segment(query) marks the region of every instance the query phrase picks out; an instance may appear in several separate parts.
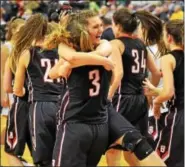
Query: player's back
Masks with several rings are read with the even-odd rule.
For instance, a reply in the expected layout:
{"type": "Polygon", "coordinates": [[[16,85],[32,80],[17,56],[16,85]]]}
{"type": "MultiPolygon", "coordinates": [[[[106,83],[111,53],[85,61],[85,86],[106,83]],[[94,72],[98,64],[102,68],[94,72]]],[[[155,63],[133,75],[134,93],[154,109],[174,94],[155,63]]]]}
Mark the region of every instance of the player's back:
{"type": "Polygon", "coordinates": [[[184,108],[184,51],[182,50],[175,50],[169,53],[172,54],[176,61],[176,66],[173,73],[174,77],[174,81],[175,93],[174,98],[170,101],[173,102],[173,101],[175,102],[171,105],[175,104],[176,107],[181,109],[184,108]]]}
{"type": "Polygon", "coordinates": [[[108,77],[108,72],[101,66],[84,66],[82,67],[74,68],[71,73],[67,81],[69,94],[68,95],[68,104],[66,109],[64,109],[63,114],[62,113],[64,121],[65,120],[77,122],[87,122],[91,124],[99,123],[103,123],[107,121],[107,112],[106,107],[107,101],[107,97],[109,86],[108,77]]]}
{"type": "Polygon", "coordinates": [[[143,89],[142,86],[142,82],[146,76],[146,66],[147,52],[146,48],[144,44],[141,40],[137,38],[126,37],[122,37],[118,39],[120,40],[124,43],[125,47],[124,53],[122,55],[123,68],[124,72],[124,76],[121,83],[120,87],[118,90],[119,93],[124,94],[141,94],[143,89]]]}
{"type": "Polygon", "coordinates": [[[29,64],[27,68],[27,72],[29,83],[29,100],[32,101],[58,101],[60,98],[63,88],[63,84],[60,79],[51,80],[48,75],[50,69],[54,66],[54,64],[58,62],[58,54],[56,49],[50,50],[43,50],[42,48],[35,46],[37,47],[32,47],[30,50],[30,60],[29,64]]]}

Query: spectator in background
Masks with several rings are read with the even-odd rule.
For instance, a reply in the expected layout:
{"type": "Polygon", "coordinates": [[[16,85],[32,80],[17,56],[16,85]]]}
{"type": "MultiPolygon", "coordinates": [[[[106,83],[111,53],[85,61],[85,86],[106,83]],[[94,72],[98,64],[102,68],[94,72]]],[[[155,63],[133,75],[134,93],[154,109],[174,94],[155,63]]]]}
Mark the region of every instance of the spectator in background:
{"type": "Polygon", "coordinates": [[[0,24],[1,22],[0,27],[0,39],[1,41],[5,41],[5,31],[6,23],[3,17],[3,15],[5,12],[3,8],[1,6],[0,11],[0,24]]]}
{"type": "Polygon", "coordinates": [[[111,19],[112,17],[105,15],[106,16],[102,16],[101,18],[103,23],[103,26],[104,30],[102,34],[101,39],[105,39],[109,41],[114,39],[115,37],[113,33],[112,27],[112,23],[111,19]]]}
{"type": "Polygon", "coordinates": [[[95,11],[95,12],[99,12],[100,8],[96,2],[92,0],[90,0],[89,7],[89,9],[95,11]]]}
{"type": "Polygon", "coordinates": [[[170,21],[171,20],[181,19],[182,21],[184,13],[182,10],[181,6],[180,5],[176,5],[174,9],[174,11],[170,17],[170,21]]]}
{"type": "Polygon", "coordinates": [[[102,16],[106,15],[107,14],[109,10],[108,6],[104,5],[102,6],[101,7],[99,11],[99,15],[102,16]]]}
{"type": "Polygon", "coordinates": [[[11,0],[7,1],[3,1],[1,4],[2,9],[3,8],[5,12],[3,16],[3,17],[6,22],[10,21],[12,17],[17,16],[17,15],[19,8],[18,4],[15,2],[17,1],[11,0]]]}

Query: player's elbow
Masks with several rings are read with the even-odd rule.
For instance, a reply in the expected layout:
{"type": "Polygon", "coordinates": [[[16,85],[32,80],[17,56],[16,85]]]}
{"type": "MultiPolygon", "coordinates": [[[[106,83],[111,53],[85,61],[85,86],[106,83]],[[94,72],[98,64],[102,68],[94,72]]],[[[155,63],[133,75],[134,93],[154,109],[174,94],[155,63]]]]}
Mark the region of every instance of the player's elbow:
{"type": "Polygon", "coordinates": [[[13,93],[15,95],[20,97],[24,96],[24,94],[23,90],[16,88],[14,88],[13,93]]]}

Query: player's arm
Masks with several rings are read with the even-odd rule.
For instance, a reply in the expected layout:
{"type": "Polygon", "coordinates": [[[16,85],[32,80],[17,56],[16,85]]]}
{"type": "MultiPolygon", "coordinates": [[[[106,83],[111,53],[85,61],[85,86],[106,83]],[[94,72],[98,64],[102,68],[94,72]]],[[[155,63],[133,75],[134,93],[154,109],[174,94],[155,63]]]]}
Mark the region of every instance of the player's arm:
{"type": "Polygon", "coordinates": [[[176,62],[173,56],[169,54],[164,56],[161,59],[161,67],[163,75],[163,86],[162,90],[159,95],[159,97],[158,95],[154,101],[154,103],[159,104],[160,104],[170,99],[171,99],[174,94],[175,91],[174,84],[173,72],[175,68],[176,64],[176,62]]]}
{"type": "Polygon", "coordinates": [[[148,68],[151,73],[151,79],[150,79],[152,84],[155,86],[157,86],[160,80],[161,74],[159,70],[155,64],[154,60],[153,59],[151,53],[150,55],[148,51],[148,53],[146,63],[147,68],[148,68]]]}
{"type": "Polygon", "coordinates": [[[49,77],[53,79],[60,77],[64,77],[67,78],[72,68],[73,68],[85,65],[100,65],[104,65],[106,69],[109,69],[112,64],[110,65],[109,59],[107,64],[107,59],[97,58],[97,56],[109,56],[112,51],[112,50],[111,46],[109,42],[105,40],[102,40],[100,44],[96,49],[95,51],[87,53],[79,52],[77,52],[73,49],[63,44],[60,45],[59,49],[62,49],[60,50],[59,50],[61,57],[58,63],[51,69],[49,73],[49,77]],[[63,53],[67,53],[67,57],[63,56],[63,53]],[[97,63],[98,60],[100,64],[97,63]]]}
{"type": "Polygon", "coordinates": [[[155,96],[159,96],[154,100],[156,100],[160,103],[164,102],[165,101],[170,99],[174,94],[174,86],[173,71],[175,67],[175,60],[173,56],[169,55],[166,55],[162,57],[161,62],[161,67],[163,74],[163,88],[158,88],[153,85],[148,79],[144,79],[146,80],[142,83],[144,83],[144,87],[148,89],[149,89],[149,93],[153,94],[155,96]]]}
{"type": "Polygon", "coordinates": [[[110,42],[106,40],[101,40],[100,44],[98,46],[95,51],[89,53],[95,53],[101,56],[105,57],[109,57],[111,55],[112,51],[112,47],[110,42]]]}
{"type": "Polygon", "coordinates": [[[73,67],[77,67],[87,65],[101,65],[105,67],[106,69],[110,68],[111,70],[113,67],[113,66],[112,62],[108,59],[99,55],[96,53],[94,53],[76,52],[74,49],[70,48],[64,44],[60,44],[59,47],[58,51],[60,56],[61,57],[65,60],[71,63],[73,67]]]}
{"type": "Polygon", "coordinates": [[[69,62],[65,61],[62,57],[58,62],[59,63],[57,63],[51,68],[49,72],[49,76],[51,79],[55,79],[61,77],[67,78],[72,68],[72,66],[69,62]]]}
{"type": "Polygon", "coordinates": [[[147,77],[143,82],[144,86],[143,85],[144,89],[144,94],[147,96],[157,96],[162,92],[162,88],[155,87],[150,81],[147,77]]]}
{"type": "Polygon", "coordinates": [[[2,77],[4,78],[1,81],[2,85],[1,86],[1,105],[4,107],[9,107],[9,100],[8,93],[12,93],[13,92],[12,83],[12,74],[11,70],[9,66],[9,59],[7,59],[5,64],[4,67],[4,73],[2,77]]]}
{"type": "Polygon", "coordinates": [[[113,49],[112,52],[111,56],[110,56],[114,63],[115,63],[115,67],[113,71],[112,79],[111,84],[109,89],[108,98],[109,99],[111,100],[114,95],[115,92],[120,84],[124,74],[123,68],[122,57],[122,53],[123,53],[125,49],[123,44],[118,40],[113,40],[111,41],[112,49],[113,49]]]}
{"type": "Polygon", "coordinates": [[[7,91],[4,89],[7,89],[7,87],[4,88],[4,81],[5,83],[4,76],[5,66],[7,59],[9,55],[9,51],[8,48],[3,45],[1,47],[1,64],[0,69],[1,67],[1,73],[0,77],[1,81],[1,106],[6,107],[10,106],[9,105],[9,101],[7,91]]]}
{"type": "Polygon", "coordinates": [[[25,92],[24,84],[25,80],[25,76],[26,70],[30,61],[30,54],[29,50],[24,50],[26,51],[22,52],[21,56],[20,56],[18,64],[16,69],[15,78],[13,90],[13,92],[16,96],[20,96],[20,97],[24,96],[25,92]]]}
{"type": "Polygon", "coordinates": [[[9,60],[8,58],[5,64],[4,74],[3,81],[3,88],[6,93],[12,93],[13,92],[12,83],[12,74],[9,64],[9,60]]]}

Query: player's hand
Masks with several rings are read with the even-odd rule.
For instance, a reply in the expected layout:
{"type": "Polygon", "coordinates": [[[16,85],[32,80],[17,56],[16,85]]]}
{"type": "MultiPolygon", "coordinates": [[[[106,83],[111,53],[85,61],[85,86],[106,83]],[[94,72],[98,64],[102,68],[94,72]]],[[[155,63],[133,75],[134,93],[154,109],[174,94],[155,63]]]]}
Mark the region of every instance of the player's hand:
{"type": "Polygon", "coordinates": [[[70,71],[71,73],[71,64],[69,62],[65,61],[64,64],[59,67],[58,74],[60,77],[63,77],[67,79],[67,76],[68,78],[70,71]]]}
{"type": "Polygon", "coordinates": [[[154,90],[155,90],[156,87],[150,83],[152,82],[148,81],[150,80],[146,78],[145,79],[143,82],[144,86],[143,87],[145,96],[154,96],[152,95],[156,94],[154,90]]]}
{"type": "Polygon", "coordinates": [[[154,100],[153,107],[154,117],[157,119],[159,119],[161,115],[161,110],[160,112],[161,107],[161,103],[156,103],[154,100]]]}
{"type": "Polygon", "coordinates": [[[106,57],[106,61],[104,67],[107,71],[109,71],[113,70],[115,65],[111,59],[107,58],[106,57]]]}

